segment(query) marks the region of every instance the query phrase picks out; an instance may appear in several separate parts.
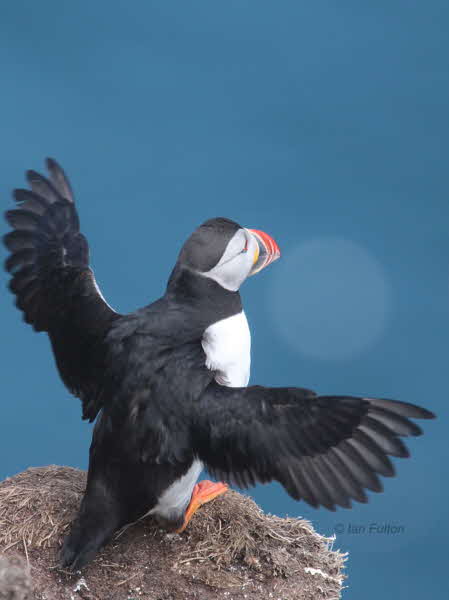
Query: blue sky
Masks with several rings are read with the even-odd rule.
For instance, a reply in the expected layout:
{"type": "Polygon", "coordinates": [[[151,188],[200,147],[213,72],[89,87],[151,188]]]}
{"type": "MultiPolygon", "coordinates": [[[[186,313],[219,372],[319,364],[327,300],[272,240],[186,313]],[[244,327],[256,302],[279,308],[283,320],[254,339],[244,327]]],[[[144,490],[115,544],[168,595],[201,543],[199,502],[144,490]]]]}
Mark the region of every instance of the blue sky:
{"type": "MultiPolygon", "coordinates": [[[[166,1],[26,2],[19,0],[0,7],[1,196],[4,208],[11,206],[10,189],[23,185],[25,168],[42,169],[45,155],[57,157],[70,175],[76,194],[83,231],[88,236],[96,276],[108,301],[120,312],[130,311],[159,297],[180,247],[193,228],[209,217],[223,215],[273,234],[282,249],[282,259],[246,284],[242,293],[253,336],[252,382],[270,385],[301,385],[326,393],[348,393],[392,397],[424,405],[439,413],[439,420],[424,424],[426,435],[410,442],[412,460],[398,461],[398,478],[385,481],[385,494],[372,496],[370,504],[329,514],[292,501],[279,485],[261,486],[249,491],[268,512],[305,516],[324,534],[342,530],[334,545],[349,553],[346,599],[443,597],[445,590],[448,484],[441,467],[448,462],[447,425],[449,306],[448,99],[449,7],[446,2],[389,1],[367,2],[166,1]],[[372,523],[402,527],[399,534],[370,532],[372,523]]],[[[4,285],[0,300],[3,347],[0,478],[34,465],[63,464],[86,468],[91,427],[80,421],[80,407],[59,382],[46,338],[23,324],[4,285]]]]}

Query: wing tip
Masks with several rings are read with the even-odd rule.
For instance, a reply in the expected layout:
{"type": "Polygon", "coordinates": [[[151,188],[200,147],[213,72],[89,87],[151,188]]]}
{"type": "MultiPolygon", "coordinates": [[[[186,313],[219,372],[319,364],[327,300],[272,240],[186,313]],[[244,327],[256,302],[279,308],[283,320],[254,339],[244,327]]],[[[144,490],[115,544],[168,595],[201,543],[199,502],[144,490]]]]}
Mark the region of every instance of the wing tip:
{"type": "Polygon", "coordinates": [[[421,415],[419,418],[426,419],[435,419],[437,416],[434,412],[427,409],[420,407],[418,407],[416,408],[420,408],[422,414],[421,415]]]}
{"type": "Polygon", "coordinates": [[[32,169],[27,169],[25,172],[25,177],[28,183],[30,183],[35,180],[41,178],[41,175],[36,171],[32,169]]]}
{"type": "Polygon", "coordinates": [[[366,397],[363,399],[368,401],[372,405],[381,407],[396,413],[404,417],[418,419],[435,419],[437,415],[430,410],[415,404],[394,399],[366,397]]]}
{"type": "Polygon", "coordinates": [[[52,157],[47,156],[45,160],[45,164],[48,171],[50,175],[50,179],[55,187],[61,195],[63,197],[67,200],[72,203],[74,202],[73,192],[68,178],[64,170],[58,162],[52,157]]]}
{"type": "Polygon", "coordinates": [[[49,171],[53,170],[54,169],[62,170],[58,162],[53,158],[49,156],[45,158],[45,165],[49,171]]]}

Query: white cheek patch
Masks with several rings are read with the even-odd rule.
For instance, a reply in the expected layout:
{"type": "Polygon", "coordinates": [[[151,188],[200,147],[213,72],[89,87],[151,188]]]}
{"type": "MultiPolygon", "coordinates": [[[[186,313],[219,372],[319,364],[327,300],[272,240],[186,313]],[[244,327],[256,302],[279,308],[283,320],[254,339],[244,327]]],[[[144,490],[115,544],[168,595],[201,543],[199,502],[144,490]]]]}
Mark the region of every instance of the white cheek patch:
{"type": "Polygon", "coordinates": [[[251,269],[256,243],[252,236],[243,229],[239,229],[234,235],[229,242],[226,249],[217,265],[208,271],[201,274],[214,280],[224,288],[230,291],[237,291],[243,282],[248,276],[251,269]],[[247,244],[247,252],[242,251],[247,244]]]}
{"type": "Polygon", "coordinates": [[[228,243],[224,252],[220,260],[214,268],[222,266],[241,252],[244,247],[246,243],[246,237],[244,229],[239,229],[233,236],[228,243]]]}

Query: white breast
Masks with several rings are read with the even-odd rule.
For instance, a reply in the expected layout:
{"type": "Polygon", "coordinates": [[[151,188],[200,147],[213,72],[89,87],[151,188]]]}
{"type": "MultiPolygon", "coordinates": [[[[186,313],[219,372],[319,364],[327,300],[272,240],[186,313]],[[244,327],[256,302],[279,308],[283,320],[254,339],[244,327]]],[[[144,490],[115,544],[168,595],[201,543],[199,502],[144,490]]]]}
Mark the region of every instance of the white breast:
{"type": "Polygon", "coordinates": [[[203,335],[202,344],[206,357],[206,367],[217,372],[215,379],[219,384],[231,387],[244,387],[248,384],[250,373],[250,361],[251,339],[249,327],[244,311],[236,315],[219,321],[207,328],[203,335]]]}

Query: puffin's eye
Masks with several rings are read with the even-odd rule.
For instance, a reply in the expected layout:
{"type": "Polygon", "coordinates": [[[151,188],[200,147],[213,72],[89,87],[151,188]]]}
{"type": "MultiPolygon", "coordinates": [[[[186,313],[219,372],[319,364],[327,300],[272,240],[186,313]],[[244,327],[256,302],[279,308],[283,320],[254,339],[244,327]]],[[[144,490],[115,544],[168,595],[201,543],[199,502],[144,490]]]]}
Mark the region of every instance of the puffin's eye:
{"type": "Polygon", "coordinates": [[[248,249],[248,243],[246,240],[244,248],[241,251],[241,253],[246,253],[248,249]]]}

